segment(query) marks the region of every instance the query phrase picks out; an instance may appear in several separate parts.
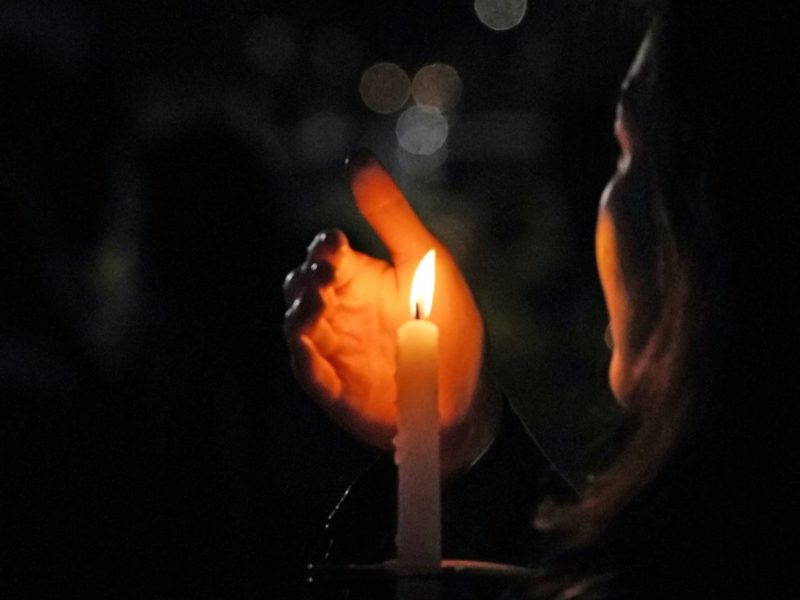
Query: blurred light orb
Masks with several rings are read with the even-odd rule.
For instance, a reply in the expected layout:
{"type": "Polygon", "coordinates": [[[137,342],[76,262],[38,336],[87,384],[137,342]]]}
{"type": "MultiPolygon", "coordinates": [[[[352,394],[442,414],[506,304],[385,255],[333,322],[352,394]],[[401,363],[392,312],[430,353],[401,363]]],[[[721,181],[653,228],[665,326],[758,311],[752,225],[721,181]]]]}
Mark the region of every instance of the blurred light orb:
{"type": "Polygon", "coordinates": [[[445,143],[448,133],[448,122],[437,107],[422,105],[416,105],[405,110],[398,119],[396,126],[396,133],[400,146],[409,153],[419,155],[429,155],[434,153],[445,143]]]}
{"type": "Polygon", "coordinates": [[[435,63],[421,68],[414,76],[411,86],[411,93],[416,104],[436,107],[442,112],[446,112],[456,104],[460,96],[462,88],[461,78],[454,67],[444,64],[435,63]]]}
{"type": "Polygon", "coordinates": [[[489,28],[496,31],[503,31],[508,30],[520,24],[526,14],[527,8],[527,0],[475,0],[474,5],[475,12],[481,22],[489,28]]]}
{"type": "Polygon", "coordinates": [[[357,72],[362,59],[361,47],[355,37],[346,31],[339,29],[328,29],[320,34],[311,44],[311,62],[317,74],[323,79],[332,83],[342,83],[353,77],[357,72]]]}
{"type": "Polygon", "coordinates": [[[388,114],[398,111],[404,106],[410,95],[411,84],[408,75],[401,67],[394,63],[383,62],[372,65],[362,75],[359,86],[359,93],[365,105],[376,113],[383,114],[388,114]]]}
{"type": "Polygon", "coordinates": [[[264,74],[273,76],[278,75],[288,70],[292,65],[296,56],[296,47],[295,32],[289,23],[281,19],[267,17],[257,21],[244,37],[244,48],[245,54],[252,64],[264,74]]]}

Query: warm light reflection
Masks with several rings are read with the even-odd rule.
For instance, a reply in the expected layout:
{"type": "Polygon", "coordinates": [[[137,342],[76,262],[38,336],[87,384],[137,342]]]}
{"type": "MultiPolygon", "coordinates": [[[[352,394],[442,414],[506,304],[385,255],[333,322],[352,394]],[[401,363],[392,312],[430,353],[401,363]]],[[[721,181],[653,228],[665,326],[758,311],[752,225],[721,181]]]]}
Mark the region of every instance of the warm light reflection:
{"type": "Polygon", "coordinates": [[[410,295],[410,313],[413,318],[428,318],[431,312],[435,285],[435,249],[431,249],[425,255],[417,267],[412,283],[410,295]]]}
{"type": "Polygon", "coordinates": [[[363,73],[359,86],[359,93],[365,105],[375,112],[382,114],[389,114],[400,110],[409,98],[411,84],[408,76],[402,68],[396,64],[383,62],[374,64],[363,73]]]}
{"type": "Polygon", "coordinates": [[[475,0],[474,5],[474,9],[476,14],[483,24],[495,31],[502,31],[510,29],[518,25],[524,17],[527,10],[527,0],[475,0]]]}

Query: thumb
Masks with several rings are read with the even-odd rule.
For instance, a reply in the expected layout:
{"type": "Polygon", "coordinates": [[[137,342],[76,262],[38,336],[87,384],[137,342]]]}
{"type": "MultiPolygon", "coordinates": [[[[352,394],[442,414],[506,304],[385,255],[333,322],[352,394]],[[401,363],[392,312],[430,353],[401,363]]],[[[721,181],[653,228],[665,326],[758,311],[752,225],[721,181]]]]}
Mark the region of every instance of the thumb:
{"type": "Polygon", "coordinates": [[[347,172],[351,188],[357,207],[387,248],[396,266],[418,261],[431,247],[439,247],[437,240],[422,223],[390,175],[372,152],[361,148],[347,159],[347,172]]]}

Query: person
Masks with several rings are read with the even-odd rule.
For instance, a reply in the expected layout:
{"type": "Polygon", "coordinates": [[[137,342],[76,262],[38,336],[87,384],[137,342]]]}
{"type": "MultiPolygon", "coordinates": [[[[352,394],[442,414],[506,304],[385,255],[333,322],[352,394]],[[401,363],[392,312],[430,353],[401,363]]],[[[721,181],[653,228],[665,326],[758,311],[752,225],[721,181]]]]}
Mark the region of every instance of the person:
{"type": "MultiPolygon", "coordinates": [[[[795,391],[790,356],[779,344],[796,322],[784,288],[797,277],[793,263],[795,211],[781,210],[780,199],[797,199],[791,159],[796,138],[787,131],[797,105],[782,84],[786,66],[778,47],[789,31],[783,19],[750,6],[714,11],[668,2],[659,11],[622,86],[614,129],[621,149],[617,168],[600,199],[595,240],[597,266],[608,311],[612,348],[608,383],[628,415],[620,450],[609,468],[575,493],[559,480],[492,384],[486,368],[484,327],[470,292],[449,252],[420,223],[394,183],[374,157],[359,153],[348,166],[356,206],[389,248],[391,264],[352,251],[341,231],[323,232],[311,244],[306,261],[287,276],[285,330],[297,379],[333,420],[364,442],[390,450],[394,419],[394,335],[404,313],[413,268],[428,248],[437,249],[437,293],[442,299],[430,317],[441,329],[440,415],[444,494],[444,546],[474,553],[468,557],[536,564],[528,595],[553,598],[756,597],[777,589],[783,579],[773,574],[788,568],[779,541],[789,535],[785,510],[785,402],[795,391]]],[[[332,560],[349,561],[388,557],[392,524],[384,517],[369,517],[359,533],[356,516],[382,503],[371,498],[379,487],[392,488],[385,468],[349,492],[332,523],[332,560]]]]}

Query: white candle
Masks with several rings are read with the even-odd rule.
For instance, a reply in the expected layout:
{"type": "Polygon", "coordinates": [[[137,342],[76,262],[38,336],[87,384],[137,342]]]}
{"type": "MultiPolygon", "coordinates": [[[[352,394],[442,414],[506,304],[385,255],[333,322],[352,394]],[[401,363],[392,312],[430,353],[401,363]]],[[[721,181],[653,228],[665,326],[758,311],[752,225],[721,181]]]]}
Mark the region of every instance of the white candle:
{"type": "Polygon", "coordinates": [[[411,320],[398,327],[397,374],[397,435],[394,441],[396,463],[398,467],[398,512],[396,544],[399,572],[407,574],[439,571],[441,562],[441,511],[438,398],[437,392],[438,370],[438,327],[426,319],[430,315],[434,289],[435,251],[431,250],[425,256],[417,269],[411,289],[410,304],[411,320]]]}

